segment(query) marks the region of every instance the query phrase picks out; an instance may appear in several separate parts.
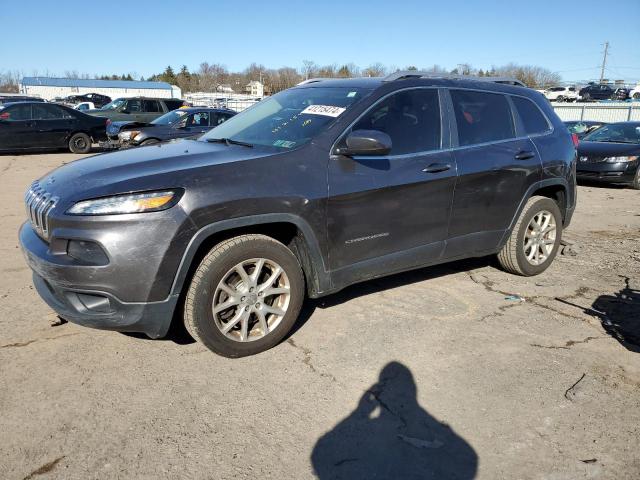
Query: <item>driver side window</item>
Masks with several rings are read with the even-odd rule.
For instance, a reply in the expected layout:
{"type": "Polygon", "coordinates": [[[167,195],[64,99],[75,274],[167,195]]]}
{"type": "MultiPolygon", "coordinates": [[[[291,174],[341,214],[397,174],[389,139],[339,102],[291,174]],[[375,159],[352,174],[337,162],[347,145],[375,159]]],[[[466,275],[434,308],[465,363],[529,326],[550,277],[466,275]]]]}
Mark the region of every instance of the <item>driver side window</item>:
{"type": "Polygon", "coordinates": [[[390,136],[392,143],[391,155],[399,155],[429,151],[441,148],[441,118],[438,91],[434,89],[416,89],[398,92],[386,98],[375,105],[353,126],[352,130],[376,130],[384,132],[390,136]]]}

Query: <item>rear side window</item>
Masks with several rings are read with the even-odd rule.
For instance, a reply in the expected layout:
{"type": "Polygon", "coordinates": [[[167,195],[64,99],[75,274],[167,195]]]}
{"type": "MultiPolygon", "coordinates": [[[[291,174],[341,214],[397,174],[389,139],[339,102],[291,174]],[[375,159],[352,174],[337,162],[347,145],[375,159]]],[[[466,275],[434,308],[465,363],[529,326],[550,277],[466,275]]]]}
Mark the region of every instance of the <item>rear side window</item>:
{"type": "Polygon", "coordinates": [[[547,132],[550,128],[548,122],[538,107],[530,100],[525,98],[512,96],[511,98],[524,127],[526,134],[537,134],[547,132]]]}
{"type": "Polygon", "coordinates": [[[64,119],[68,119],[73,118],[68,112],[56,105],[51,105],[44,104],[40,105],[33,105],[33,119],[46,120],[64,119]]]}
{"type": "Polygon", "coordinates": [[[181,100],[166,100],[164,101],[167,107],[168,111],[171,111],[179,108],[183,105],[183,101],[181,100]]]}
{"type": "Polygon", "coordinates": [[[129,112],[140,112],[142,111],[141,107],[141,103],[142,103],[140,99],[129,99],[131,100],[127,100],[127,105],[126,110],[129,112]]]}
{"type": "Polygon", "coordinates": [[[416,89],[395,93],[374,106],[351,130],[378,130],[386,133],[390,136],[392,143],[391,155],[396,155],[421,152],[439,149],[441,145],[441,130],[440,111],[438,93],[436,89],[416,89]]]}
{"type": "Polygon", "coordinates": [[[485,92],[457,90],[450,90],[457,124],[459,145],[463,146],[498,141],[513,138],[515,134],[511,110],[505,95],[485,92]]]}
{"type": "Polygon", "coordinates": [[[146,112],[161,112],[163,111],[158,101],[154,100],[144,100],[143,103],[143,111],[146,112]]]}

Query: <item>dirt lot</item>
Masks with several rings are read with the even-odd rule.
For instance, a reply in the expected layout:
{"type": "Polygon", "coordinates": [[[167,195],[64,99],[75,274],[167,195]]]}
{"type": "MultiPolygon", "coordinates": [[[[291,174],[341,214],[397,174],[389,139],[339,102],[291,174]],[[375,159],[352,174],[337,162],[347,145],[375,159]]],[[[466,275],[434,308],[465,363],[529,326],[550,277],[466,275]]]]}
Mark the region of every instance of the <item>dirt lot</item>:
{"type": "Polygon", "coordinates": [[[577,213],[564,237],[576,243],[545,274],[534,278],[513,277],[495,268],[491,259],[476,259],[404,274],[363,284],[310,304],[296,333],[280,346],[258,356],[237,360],[221,359],[179,333],[166,340],[153,341],[129,335],[87,329],[70,324],[52,327],[55,316],[32,289],[30,275],[17,245],[17,230],[24,217],[22,195],[29,182],[53,168],[78,157],[66,154],[0,156],[0,260],[0,479],[54,478],[77,479],[105,478],[284,479],[328,478],[640,479],[640,192],[620,188],[580,187],[577,213]]]}

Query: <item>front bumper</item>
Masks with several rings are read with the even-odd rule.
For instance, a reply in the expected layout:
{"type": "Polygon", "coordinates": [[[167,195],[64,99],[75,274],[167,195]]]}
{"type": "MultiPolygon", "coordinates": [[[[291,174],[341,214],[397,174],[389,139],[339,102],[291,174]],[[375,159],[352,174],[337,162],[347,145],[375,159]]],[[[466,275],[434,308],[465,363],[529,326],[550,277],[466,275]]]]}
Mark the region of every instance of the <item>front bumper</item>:
{"type": "Polygon", "coordinates": [[[624,184],[632,183],[635,177],[638,166],[638,160],[633,162],[617,163],[608,163],[604,162],[594,163],[578,162],[576,173],[578,180],[588,180],[602,182],[624,184]]]}
{"type": "Polygon", "coordinates": [[[173,293],[160,300],[132,301],[141,298],[149,298],[149,294],[142,291],[135,293],[135,283],[146,285],[150,279],[141,265],[137,265],[137,275],[135,270],[124,273],[123,267],[116,265],[95,266],[81,265],[75,262],[66,255],[52,252],[49,245],[36,234],[28,221],[20,228],[19,240],[24,255],[29,266],[33,272],[33,280],[37,291],[43,300],[61,317],[74,323],[94,328],[121,331],[144,333],[153,339],[164,336],[169,328],[179,295],[173,293]],[[123,299],[118,293],[133,294],[139,298],[123,299]]]}

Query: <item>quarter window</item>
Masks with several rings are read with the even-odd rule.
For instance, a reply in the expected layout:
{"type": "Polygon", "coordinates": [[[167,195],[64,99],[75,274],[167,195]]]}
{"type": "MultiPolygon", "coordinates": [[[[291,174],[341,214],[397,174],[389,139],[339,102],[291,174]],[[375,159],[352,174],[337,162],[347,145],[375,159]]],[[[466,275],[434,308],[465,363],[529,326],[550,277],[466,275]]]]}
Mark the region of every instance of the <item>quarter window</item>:
{"type": "Polygon", "coordinates": [[[129,112],[141,112],[141,100],[137,99],[131,99],[133,100],[128,100],[127,103],[126,110],[129,112]]]}
{"type": "Polygon", "coordinates": [[[435,150],[441,148],[441,130],[440,111],[438,93],[436,89],[417,89],[413,90],[402,91],[388,97],[377,104],[354,126],[351,130],[376,130],[384,132],[390,136],[392,143],[391,155],[396,155],[435,150]]]}
{"type": "Polygon", "coordinates": [[[457,125],[459,146],[463,146],[498,141],[513,138],[515,133],[510,107],[505,96],[501,94],[483,92],[459,90],[450,90],[457,125]]]}
{"type": "Polygon", "coordinates": [[[549,124],[537,106],[530,100],[520,97],[511,97],[525,130],[525,134],[536,134],[545,132],[549,130],[549,124]]]}

